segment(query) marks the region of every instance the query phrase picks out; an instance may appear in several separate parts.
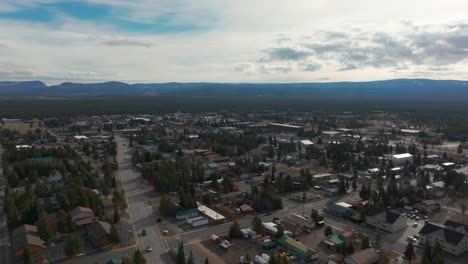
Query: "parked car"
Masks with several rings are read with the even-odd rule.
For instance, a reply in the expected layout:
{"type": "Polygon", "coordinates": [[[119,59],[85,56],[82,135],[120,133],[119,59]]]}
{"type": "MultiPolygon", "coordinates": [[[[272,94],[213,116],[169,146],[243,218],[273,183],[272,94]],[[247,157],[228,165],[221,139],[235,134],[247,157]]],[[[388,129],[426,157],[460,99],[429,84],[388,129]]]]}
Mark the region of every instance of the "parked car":
{"type": "Polygon", "coordinates": [[[416,221],[414,224],[413,222],[413,227],[417,227],[418,225],[418,223],[416,221]]]}
{"type": "Polygon", "coordinates": [[[152,250],[151,246],[148,246],[146,251],[148,252],[152,252],[152,250]]]}
{"type": "Polygon", "coordinates": [[[142,236],[146,236],[147,235],[146,230],[142,230],[142,236]]]}

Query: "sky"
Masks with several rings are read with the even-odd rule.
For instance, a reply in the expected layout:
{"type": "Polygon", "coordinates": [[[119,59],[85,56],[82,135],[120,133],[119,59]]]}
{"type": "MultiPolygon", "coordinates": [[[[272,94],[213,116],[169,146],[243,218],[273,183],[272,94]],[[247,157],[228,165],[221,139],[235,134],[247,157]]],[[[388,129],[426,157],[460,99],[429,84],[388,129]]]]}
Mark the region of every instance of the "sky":
{"type": "Polygon", "coordinates": [[[468,0],[452,0],[351,0],[184,0],[0,0],[0,81],[41,80],[46,83],[120,81],[132,83],[155,82],[306,82],[363,81],[404,78],[456,79],[468,81],[468,0]]]}

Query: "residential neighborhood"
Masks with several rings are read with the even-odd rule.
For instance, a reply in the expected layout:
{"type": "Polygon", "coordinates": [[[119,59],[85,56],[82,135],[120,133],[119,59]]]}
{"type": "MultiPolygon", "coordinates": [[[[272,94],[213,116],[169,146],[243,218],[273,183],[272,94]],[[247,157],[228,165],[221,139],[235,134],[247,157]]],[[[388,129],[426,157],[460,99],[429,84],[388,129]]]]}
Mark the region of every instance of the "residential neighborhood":
{"type": "Polygon", "coordinates": [[[423,263],[427,256],[442,258],[448,263],[465,263],[468,249],[468,237],[465,213],[468,157],[463,143],[430,128],[430,123],[416,127],[390,114],[379,112],[357,116],[351,113],[332,114],[318,113],[271,113],[258,114],[214,113],[186,114],[89,116],[76,118],[2,119],[0,134],[4,190],[3,211],[8,222],[8,258],[14,263],[23,263],[25,258],[35,263],[155,263],[341,263],[363,264],[399,262],[423,263]],[[437,143],[426,144],[429,138],[438,139],[437,143]]]}

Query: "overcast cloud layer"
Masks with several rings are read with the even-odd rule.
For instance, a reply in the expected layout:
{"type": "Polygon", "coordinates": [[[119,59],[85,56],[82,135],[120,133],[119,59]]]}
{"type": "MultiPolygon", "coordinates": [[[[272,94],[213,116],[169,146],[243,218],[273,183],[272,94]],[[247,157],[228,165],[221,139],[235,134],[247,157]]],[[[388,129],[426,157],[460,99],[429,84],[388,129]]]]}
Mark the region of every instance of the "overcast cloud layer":
{"type": "Polygon", "coordinates": [[[293,0],[289,1],[265,0],[210,1],[168,0],[2,0],[0,4],[0,80],[41,80],[52,84],[66,81],[89,82],[116,80],[130,82],[193,82],[197,81],[216,82],[303,82],[326,81],[363,81],[396,78],[468,79],[468,2],[449,0],[444,1],[418,0],[409,1],[335,0],[293,0]]]}

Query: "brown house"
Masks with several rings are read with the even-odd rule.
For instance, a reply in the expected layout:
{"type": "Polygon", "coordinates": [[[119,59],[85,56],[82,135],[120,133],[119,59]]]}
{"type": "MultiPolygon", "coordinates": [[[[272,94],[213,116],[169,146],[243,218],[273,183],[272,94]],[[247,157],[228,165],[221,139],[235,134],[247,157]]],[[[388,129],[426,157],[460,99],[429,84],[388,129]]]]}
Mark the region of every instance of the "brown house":
{"type": "Polygon", "coordinates": [[[12,246],[15,256],[22,256],[24,251],[27,246],[34,258],[40,258],[41,253],[46,250],[45,242],[40,238],[38,234],[37,227],[32,225],[23,225],[15,229],[12,233],[12,246]]]}

